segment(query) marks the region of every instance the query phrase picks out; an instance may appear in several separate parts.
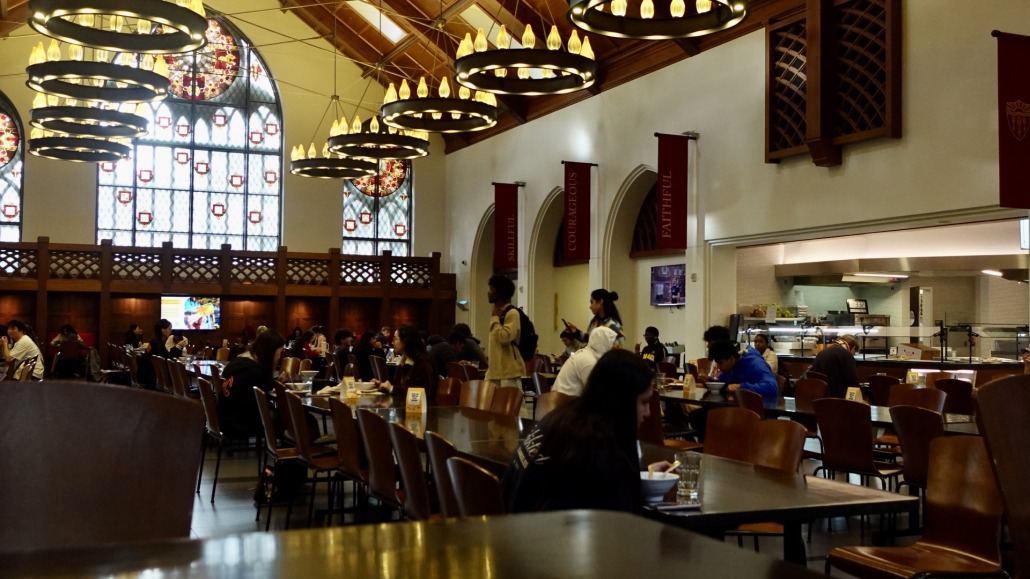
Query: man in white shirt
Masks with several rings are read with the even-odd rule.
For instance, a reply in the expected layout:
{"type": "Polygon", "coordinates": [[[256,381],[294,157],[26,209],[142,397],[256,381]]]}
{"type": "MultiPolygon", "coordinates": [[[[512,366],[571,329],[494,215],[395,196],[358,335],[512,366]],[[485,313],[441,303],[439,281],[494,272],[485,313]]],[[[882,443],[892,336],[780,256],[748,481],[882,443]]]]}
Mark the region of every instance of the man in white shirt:
{"type": "Polygon", "coordinates": [[[38,348],[34,341],[28,336],[29,328],[22,320],[11,320],[8,324],[8,337],[0,337],[0,348],[7,363],[23,362],[38,355],[33,373],[34,378],[42,380],[44,372],[44,364],[38,348]]]}

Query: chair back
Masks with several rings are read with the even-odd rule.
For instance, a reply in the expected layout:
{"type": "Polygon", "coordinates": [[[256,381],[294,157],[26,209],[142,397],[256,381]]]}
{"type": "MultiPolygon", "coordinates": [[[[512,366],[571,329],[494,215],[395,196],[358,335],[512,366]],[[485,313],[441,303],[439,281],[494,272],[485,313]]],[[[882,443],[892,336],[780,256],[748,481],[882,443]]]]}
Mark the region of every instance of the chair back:
{"type": "Polygon", "coordinates": [[[685,373],[692,375],[696,380],[698,377],[699,369],[697,365],[689,362],[684,364],[684,369],[685,373]]]}
{"type": "Polygon", "coordinates": [[[665,361],[660,361],[656,363],[657,371],[661,373],[670,378],[674,378],[678,376],[678,369],[677,365],[671,362],[665,361]]]}
{"type": "Polygon", "coordinates": [[[414,520],[428,520],[431,514],[430,497],[427,483],[421,460],[417,437],[411,432],[398,423],[390,423],[388,426],[394,454],[397,463],[404,494],[403,511],[408,518],[414,520]]]}
{"type": "Polygon", "coordinates": [[[672,364],[678,368],[680,364],[679,365],[680,359],[680,353],[670,354],[665,357],[662,361],[672,364]]]}
{"type": "Polygon", "coordinates": [[[217,361],[228,362],[230,359],[230,349],[226,347],[216,349],[218,350],[215,353],[215,358],[217,361]]]}
{"type": "Polygon", "coordinates": [[[388,367],[385,358],[378,356],[369,356],[369,358],[374,378],[384,382],[390,379],[388,367]]]}
{"type": "Polygon", "coordinates": [[[711,370],[711,363],[710,359],[706,358],[698,358],[696,361],[696,369],[699,375],[708,375],[711,370]]]}
{"type": "Polygon", "coordinates": [[[741,389],[734,392],[739,407],[752,411],[764,420],[766,411],[764,405],[762,396],[755,392],[741,389]]]}
{"type": "Polygon", "coordinates": [[[461,457],[452,457],[447,460],[447,468],[456,497],[459,513],[462,518],[505,514],[506,510],[502,496],[500,482],[496,476],[474,463],[461,457]]]}
{"type": "Polygon", "coordinates": [[[953,378],[954,376],[951,372],[943,371],[938,372],[932,372],[925,375],[925,386],[928,388],[934,388],[938,380],[945,379],[953,378]]]}
{"type": "Polygon", "coordinates": [[[946,393],[936,388],[916,388],[914,389],[905,389],[900,391],[891,398],[892,403],[890,406],[904,405],[924,408],[938,412],[942,412],[946,401],[946,393]]]}
{"type": "Polygon", "coordinates": [[[167,360],[159,356],[151,355],[150,360],[154,373],[155,385],[156,389],[175,394],[170,379],[170,373],[167,367],[167,360]]]}
{"type": "Polygon", "coordinates": [[[361,467],[363,459],[358,425],[351,408],[337,397],[330,396],[329,402],[336,439],[337,450],[340,460],[339,470],[352,479],[366,482],[366,476],[361,467]]]}
{"type": "Polygon", "coordinates": [[[909,392],[919,389],[925,389],[925,386],[919,384],[905,383],[898,383],[891,386],[888,396],[887,406],[893,406],[901,404],[899,398],[907,396],[909,392]]]}
{"type": "Polygon", "coordinates": [[[287,391],[285,387],[281,382],[273,381],[273,386],[276,396],[276,404],[279,418],[282,424],[283,438],[289,441],[296,441],[296,434],[294,430],[292,418],[286,405],[287,395],[287,391]]]}
{"type": "Polygon", "coordinates": [[[884,374],[875,374],[868,377],[867,381],[869,385],[869,401],[871,405],[880,406],[888,406],[891,388],[896,384],[900,383],[902,379],[884,374]]]}
{"type": "Polygon", "coordinates": [[[550,364],[549,359],[545,356],[537,355],[529,360],[525,361],[526,371],[526,375],[532,376],[536,372],[546,372],[550,370],[550,364]]]}
{"type": "Polygon", "coordinates": [[[464,365],[457,362],[448,362],[446,366],[447,377],[455,378],[461,381],[467,380],[464,365]]]}
{"type": "Polygon", "coordinates": [[[573,397],[558,391],[550,391],[542,394],[538,397],[535,404],[533,417],[534,421],[539,421],[545,416],[558,407],[573,397]]]}
{"type": "Polygon", "coordinates": [[[659,394],[656,390],[652,396],[649,403],[649,415],[642,421],[638,427],[638,441],[659,445],[664,445],[665,437],[662,425],[662,414],[659,394]]]}
{"type": "Polygon", "coordinates": [[[138,354],[134,351],[126,354],[125,358],[125,362],[128,367],[130,376],[130,382],[131,386],[137,388],[141,387],[138,378],[138,354]]]}
{"type": "Polygon", "coordinates": [[[202,409],[196,403],[137,389],[81,382],[47,381],[36,383],[9,383],[0,388],[0,424],[4,425],[0,442],[0,486],[4,496],[3,522],[0,526],[0,553],[94,546],[121,542],[162,540],[189,537],[194,503],[194,489],[202,451],[196,436],[205,423],[202,409]]]}
{"type": "MultiPolygon", "coordinates": [[[[267,394],[258,387],[253,387],[260,417],[262,423],[266,449],[269,454],[273,456],[278,456],[279,452],[278,443],[278,437],[275,429],[275,425],[268,399],[267,394]]],[[[204,379],[197,379],[199,381],[204,379]]]]}
{"type": "Polygon", "coordinates": [[[960,414],[971,415],[975,413],[975,404],[973,396],[973,383],[964,380],[952,378],[942,378],[935,381],[934,387],[947,395],[944,402],[944,413],[960,414]]]}
{"type": "Polygon", "coordinates": [[[369,409],[358,409],[358,423],[369,466],[368,480],[369,492],[375,497],[398,507],[402,506],[398,499],[397,492],[397,478],[388,424],[384,418],[369,409]]]}
{"type": "Polygon", "coordinates": [[[920,487],[926,487],[930,454],[930,441],[945,434],[943,417],[939,412],[914,406],[900,405],[890,408],[891,419],[900,444],[903,458],[903,475],[906,483],[920,487]]]}
{"type": "Polygon", "coordinates": [[[293,392],[287,392],[285,396],[286,410],[290,416],[290,420],[294,428],[295,437],[294,442],[297,448],[299,456],[305,461],[309,463],[315,462],[316,448],[312,441],[318,436],[313,437],[309,429],[309,424],[305,417],[305,413],[302,400],[299,395],[293,392]]]}
{"type": "MultiPolygon", "coordinates": [[[[971,555],[1001,566],[1000,533],[1003,510],[1002,498],[983,439],[978,436],[941,436],[930,442],[930,459],[926,494],[925,531],[920,542],[936,545],[971,555]]],[[[1020,551],[1019,545],[1014,543],[1016,554],[1020,551]]],[[[1025,493],[1025,479],[1021,490],[1025,493]]]]}
{"type": "Polygon", "coordinates": [[[744,408],[736,407],[724,407],[711,410],[707,414],[704,442],[704,453],[740,461],[748,461],[750,457],[750,443],[753,426],[762,420],[757,414],[744,408]]]}
{"type": "Polygon", "coordinates": [[[439,406],[457,406],[460,398],[462,381],[457,378],[451,377],[443,377],[439,379],[435,396],[435,403],[439,406]]]}
{"type": "Polygon", "coordinates": [[[494,383],[484,380],[475,380],[462,383],[461,388],[459,402],[459,406],[484,410],[489,410],[493,399],[495,388],[494,383]]]}
{"type": "Polygon", "coordinates": [[[355,377],[357,380],[357,375],[356,364],[349,363],[344,366],[340,380],[344,377],[355,377]]]}
{"type": "Polygon", "coordinates": [[[190,391],[189,378],[184,365],[177,361],[167,361],[166,364],[169,371],[170,378],[173,394],[183,397],[189,397],[190,391]]]}
{"type": "Polygon", "coordinates": [[[824,373],[816,371],[809,369],[804,374],[806,378],[816,379],[821,380],[828,383],[828,376],[824,373]]]}
{"type": "MultiPolygon", "coordinates": [[[[812,413],[814,410],[812,404],[815,400],[826,397],[828,392],[828,383],[824,380],[806,377],[796,380],[794,394],[796,408],[800,411],[812,413]]],[[[809,431],[813,432],[817,430],[817,425],[814,417],[803,415],[797,415],[791,419],[800,423],[809,431]]]]}
{"type": "Polygon", "coordinates": [[[777,380],[778,393],[778,397],[782,398],[784,395],[788,381],[787,377],[781,374],[776,374],[775,376],[777,380]]]}
{"type": "Polygon", "coordinates": [[[22,362],[18,360],[14,360],[7,364],[6,371],[2,381],[14,381],[19,379],[18,369],[22,362]]]}
{"type": "Polygon", "coordinates": [[[294,382],[300,374],[300,359],[295,357],[284,357],[282,359],[280,368],[281,372],[286,373],[289,378],[289,381],[294,382]]]}
{"type": "Polygon", "coordinates": [[[33,377],[36,364],[38,363],[39,355],[37,355],[26,359],[18,368],[18,381],[31,381],[33,377]]]}
{"type": "Polygon", "coordinates": [[[1027,482],[1030,478],[1030,455],[1026,451],[1026,442],[1030,437],[1030,374],[1009,376],[992,381],[978,389],[976,398],[978,427],[985,440],[1003,496],[1006,509],[1006,518],[1013,547],[1016,577],[1030,577],[1030,495],[1026,491],[1027,482]]]}
{"type": "Polygon", "coordinates": [[[426,431],[424,438],[427,452],[427,456],[442,515],[445,519],[459,517],[460,513],[457,501],[447,468],[447,460],[458,455],[458,451],[446,438],[432,431],[426,431]]]}
{"type": "Polygon", "coordinates": [[[222,436],[217,408],[217,399],[210,383],[207,379],[202,378],[198,378],[198,389],[200,392],[200,398],[206,421],[206,429],[208,434],[216,438],[221,438],[222,436]]]}
{"type": "Polygon", "coordinates": [[[793,473],[797,472],[802,459],[806,434],[805,428],[797,422],[786,420],[765,420],[752,425],[748,462],[793,473]]]}
{"type": "Polygon", "coordinates": [[[832,398],[822,398],[812,402],[823,443],[823,465],[826,469],[853,472],[875,472],[876,468],[874,460],[871,433],[872,426],[869,406],[861,402],[832,398]]]}
{"type": "Polygon", "coordinates": [[[551,391],[551,382],[541,372],[534,372],[532,375],[533,390],[538,396],[551,391]]]}
{"type": "Polygon", "coordinates": [[[500,388],[495,388],[490,404],[489,411],[493,413],[509,416],[518,416],[522,407],[524,398],[524,393],[520,388],[510,387],[504,387],[500,388]]]}

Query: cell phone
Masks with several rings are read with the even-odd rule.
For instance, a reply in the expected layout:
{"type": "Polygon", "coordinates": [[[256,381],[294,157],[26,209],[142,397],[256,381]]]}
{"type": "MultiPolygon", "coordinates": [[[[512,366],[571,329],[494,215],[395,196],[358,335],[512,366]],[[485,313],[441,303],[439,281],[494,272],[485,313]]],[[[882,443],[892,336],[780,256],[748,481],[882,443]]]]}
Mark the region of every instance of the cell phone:
{"type": "Polygon", "coordinates": [[[561,320],[567,329],[569,326],[569,324],[563,317],[562,320],[561,320]]]}

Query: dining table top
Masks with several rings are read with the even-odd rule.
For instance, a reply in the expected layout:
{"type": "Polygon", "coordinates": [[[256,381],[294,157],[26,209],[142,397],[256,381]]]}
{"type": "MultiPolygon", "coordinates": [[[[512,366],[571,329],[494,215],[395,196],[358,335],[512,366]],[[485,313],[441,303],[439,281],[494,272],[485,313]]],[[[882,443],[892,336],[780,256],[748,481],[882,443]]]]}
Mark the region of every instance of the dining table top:
{"type": "Polygon", "coordinates": [[[245,533],[195,540],[184,539],[100,547],[0,555],[0,569],[15,577],[49,576],[148,575],[156,577],[200,576],[211,577],[308,577],[333,575],[351,577],[417,577],[424,579],[463,577],[523,578],[528,577],[659,577],[663,575],[786,578],[818,577],[817,573],[643,517],[608,511],[563,511],[428,522],[399,522],[265,533],[245,533]]]}
{"type": "MultiPolygon", "coordinates": [[[[723,392],[710,391],[704,388],[695,388],[685,394],[682,387],[671,387],[659,393],[660,398],[669,402],[681,402],[711,408],[737,405],[735,398],[723,392]]],[[[814,411],[810,405],[801,404],[794,397],[780,397],[775,404],[765,403],[766,414],[771,417],[804,415],[814,417],[814,411]]],[[[979,435],[974,415],[944,414],[945,430],[947,434],[962,434],[979,435]]],[[[872,426],[881,427],[893,426],[889,407],[869,405],[872,426]]]]}

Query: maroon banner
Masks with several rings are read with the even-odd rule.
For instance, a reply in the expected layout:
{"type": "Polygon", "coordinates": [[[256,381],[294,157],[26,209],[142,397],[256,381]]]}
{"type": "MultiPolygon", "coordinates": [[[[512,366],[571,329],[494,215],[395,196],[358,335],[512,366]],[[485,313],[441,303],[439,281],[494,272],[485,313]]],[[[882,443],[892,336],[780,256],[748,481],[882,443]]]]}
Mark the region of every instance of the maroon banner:
{"type": "Polygon", "coordinates": [[[591,188],[591,163],[565,162],[564,201],[562,251],[563,262],[585,262],[590,260],[590,210],[591,188]]]}
{"type": "Polygon", "coordinates": [[[658,134],[657,230],[658,234],[657,249],[687,249],[687,204],[688,182],[688,145],[690,138],[683,135],[658,134]]]}
{"type": "Polygon", "coordinates": [[[999,205],[1003,207],[1030,209],[1030,66],[1030,37],[994,31],[998,39],[998,96],[999,122],[999,205]]]}
{"type": "Polygon", "coordinates": [[[494,183],[495,191],[495,237],[494,266],[495,270],[513,270],[518,268],[518,184],[494,183]]]}

